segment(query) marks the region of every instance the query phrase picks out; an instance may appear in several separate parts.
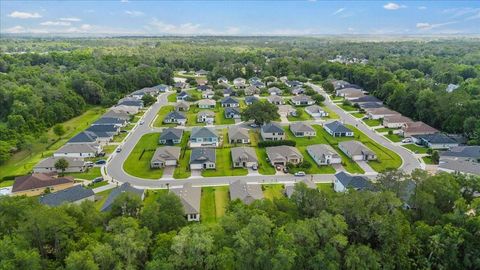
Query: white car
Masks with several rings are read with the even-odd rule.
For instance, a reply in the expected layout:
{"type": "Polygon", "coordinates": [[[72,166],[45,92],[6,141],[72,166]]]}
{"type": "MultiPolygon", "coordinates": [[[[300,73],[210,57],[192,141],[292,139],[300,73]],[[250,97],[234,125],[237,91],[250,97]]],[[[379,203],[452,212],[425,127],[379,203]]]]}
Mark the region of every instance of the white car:
{"type": "Polygon", "coordinates": [[[304,176],[307,174],[305,172],[301,171],[297,172],[293,175],[296,176],[304,176]]]}
{"type": "Polygon", "coordinates": [[[412,141],[412,139],[410,138],[406,138],[402,140],[402,143],[411,143],[412,141]]]}
{"type": "Polygon", "coordinates": [[[139,125],[143,125],[145,123],[144,120],[141,120],[139,123],[139,125]]]}

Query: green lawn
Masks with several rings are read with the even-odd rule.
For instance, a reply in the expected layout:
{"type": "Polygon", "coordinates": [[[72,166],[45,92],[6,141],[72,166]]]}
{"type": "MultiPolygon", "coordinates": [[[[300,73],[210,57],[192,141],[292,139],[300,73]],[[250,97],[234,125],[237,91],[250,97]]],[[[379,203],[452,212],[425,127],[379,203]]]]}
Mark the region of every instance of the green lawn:
{"type": "Polygon", "coordinates": [[[254,147],[256,152],[259,164],[258,169],[259,173],[265,175],[274,175],[275,173],[275,168],[266,160],[267,156],[265,148],[261,148],[257,147],[257,145],[260,139],[260,136],[258,132],[255,132],[251,131],[250,134],[251,143],[252,147],[254,147]]]}
{"type": "Polygon", "coordinates": [[[6,180],[1,182],[0,183],[0,188],[8,187],[13,185],[14,181],[15,180],[6,180]]]}
{"type": "Polygon", "coordinates": [[[381,121],[376,119],[364,119],[363,122],[364,120],[365,124],[371,127],[375,126],[379,126],[381,125],[381,121]]]}
{"type": "Polygon", "coordinates": [[[122,132],[118,135],[114,136],[113,142],[122,142],[123,140],[128,134],[127,132],[122,132]]]}
{"type": "Polygon", "coordinates": [[[144,201],[143,203],[144,205],[145,206],[154,202],[158,197],[163,195],[167,193],[168,191],[165,189],[161,189],[157,190],[146,190],[144,201]]]}
{"type": "Polygon", "coordinates": [[[107,199],[109,195],[113,189],[109,189],[95,194],[96,198],[100,198],[96,201],[95,202],[95,208],[98,210],[100,210],[102,206],[105,202],[107,199]]]}
{"type": "Polygon", "coordinates": [[[421,154],[426,154],[428,149],[429,148],[424,147],[414,144],[404,144],[406,145],[401,145],[404,147],[414,152],[414,153],[421,154]]]}
{"type": "Polygon", "coordinates": [[[202,188],[201,205],[201,211],[200,216],[202,222],[210,223],[217,222],[219,218],[221,218],[225,213],[225,209],[229,201],[228,186],[222,186],[220,187],[206,187],[202,188]]]}
{"type": "Polygon", "coordinates": [[[169,102],[176,102],[176,100],[177,94],[175,93],[170,93],[172,94],[168,95],[167,100],[169,102]]]}
{"type": "Polygon", "coordinates": [[[352,106],[340,104],[338,104],[339,107],[346,111],[358,111],[359,109],[352,106]]]}
{"type": "Polygon", "coordinates": [[[128,124],[122,129],[128,131],[132,130],[135,125],[136,124],[130,123],[128,124]]]}
{"type": "Polygon", "coordinates": [[[337,113],[336,113],[326,106],[321,106],[323,110],[329,114],[326,118],[327,119],[339,119],[339,117],[337,113]]]}
{"type": "Polygon", "coordinates": [[[426,157],[422,157],[422,158],[425,163],[425,164],[430,165],[435,165],[435,164],[432,159],[431,156],[424,156],[426,157]]]}
{"type": "Polygon", "coordinates": [[[84,172],[68,173],[64,173],[67,175],[74,177],[75,179],[79,179],[92,180],[97,177],[99,177],[101,176],[100,167],[92,167],[94,168],[89,168],[88,171],[84,172]]]}
{"type": "Polygon", "coordinates": [[[104,153],[105,152],[106,154],[110,154],[114,152],[113,151],[119,146],[117,145],[107,145],[102,147],[104,153]]]}
{"type": "Polygon", "coordinates": [[[48,138],[48,143],[41,142],[40,139],[35,140],[30,148],[16,153],[6,162],[0,166],[0,180],[7,176],[21,175],[27,173],[32,170],[35,165],[41,160],[51,155],[62,146],[71,138],[88,127],[102,115],[105,111],[105,109],[100,107],[94,107],[87,110],[86,112],[79,116],[62,123],[66,132],[61,138],[54,134],[53,127],[43,134],[45,135],[37,138],[44,137],[48,138]]]}
{"type": "Polygon", "coordinates": [[[366,115],[364,113],[360,113],[356,112],[358,113],[352,113],[351,115],[357,118],[362,118],[366,115]]]}
{"type": "MultiPolygon", "coordinates": [[[[197,122],[197,115],[200,111],[204,111],[209,110],[209,111],[218,112],[219,110],[218,108],[210,109],[201,109],[195,106],[191,106],[189,111],[186,112],[187,120],[187,126],[204,126],[207,124],[197,122]]],[[[217,120],[217,116],[216,119],[214,120],[217,120]]]]}
{"type": "Polygon", "coordinates": [[[161,177],[163,173],[163,169],[150,169],[150,162],[157,147],[160,133],[150,133],[142,136],[123,164],[123,169],[130,175],[142,178],[151,179],[157,179],[161,177]]]}
{"type": "Polygon", "coordinates": [[[157,114],[157,116],[155,120],[153,125],[154,127],[177,126],[177,124],[164,124],[163,121],[167,114],[175,109],[173,105],[167,105],[162,107],[161,107],[157,114]]]}
{"type": "Polygon", "coordinates": [[[318,182],[317,187],[319,190],[328,194],[334,194],[335,192],[333,188],[333,184],[327,183],[319,183],[318,182]]]}
{"type": "Polygon", "coordinates": [[[270,200],[277,199],[284,197],[284,185],[278,184],[269,184],[265,185],[262,185],[262,188],[264,195],[265,198],[270,200]]]}
{"type": "Polygon", "coordinates": [[[230,148],[217,148],[216,151],[216,170],[202,170],[202,176],[206,177],[223,176],[243,176],[248,174],[248,170],[243,168],[233,168],[232,165],[231,153],[230,148]]]}
{"type": "Polygon", "coordinates": [[[236,123],[234,119],[229,119],[225,118],[225,114],[224,113],[225,109],[223,107],[219,107],[219,108],[215,110],[215,124],[218,125],[228,125],[236,123]]]}
{"type": "Polygon", "coordinates": [[[306,113],[304,108],[302,107],[297,107],[297,109],[299,109],[303,112],[300,114],[301,115],[296,117],[289,115],[288,114],[287,119],[290,121],[304,121],[308,120],[313,119],[308,113],[306,113]]]}
{"type": "Polygon", "coordinates": [[[398,129],[391,128],[387,128],[383,127],[384,128],[379,128],[375,129],[375,131],[380,133],[392,131],[392,132],[398,129]]]}
{"type": "Polygon", "coordinates": [[[404,138],[397,134],[388,134],[383,136],[385,136],[385,137],[389,139],[393,142],[401,142],[403,139],[404,138]]]}
{"type": "Polygon", "coordinates": [[[343,101],[343,97],[337,96],[333,98],[334,97],[330,96],[331,100],[335,102],[336,101],[343,101]]]}
{"type": "Polygon", "coordinates": [[[180,147],[182,148],[180,156],[179,165],[175,168],[173,176],[176,179],[181,179],[190,177],[191,174],[189,166],[189,162],[191,151],[192,150],[187,150],[188,141],[190,133],[191,132],[185,131],[183,134],[181,144],[180,142],[180,147]]]}

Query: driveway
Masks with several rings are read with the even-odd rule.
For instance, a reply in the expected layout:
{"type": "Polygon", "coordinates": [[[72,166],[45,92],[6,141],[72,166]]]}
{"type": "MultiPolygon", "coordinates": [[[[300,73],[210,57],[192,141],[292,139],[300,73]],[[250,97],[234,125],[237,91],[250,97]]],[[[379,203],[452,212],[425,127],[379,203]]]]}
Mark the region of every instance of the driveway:
{"type": "Polygon", "coordinates": [[[202,174],[201,176],[202,170],[198,170],[194,169],[196,170],[191,170],[191,176],[188,178],[203,178],[202,174]]]}
{"type": "Polygon", "coordinates": [[[359,166],[365,171],[365,174],[376,174],[376,172],[370,167],[366,161],[356,161],[359,166]]]}
{"type": "Polygon", "coordinates": [[[254,170],[251,168],[247,168],[248,172],[247,176],[248,175],[251,176],[260,175],[258,171],[259,170],[254,170]]]}
{"type": "Polygon", "coordinates": [[[163,174],[161,179],[173,179],[173,177],[174,171],[176,167],[174,166],[166,166],[164,169],[163,174]]]}

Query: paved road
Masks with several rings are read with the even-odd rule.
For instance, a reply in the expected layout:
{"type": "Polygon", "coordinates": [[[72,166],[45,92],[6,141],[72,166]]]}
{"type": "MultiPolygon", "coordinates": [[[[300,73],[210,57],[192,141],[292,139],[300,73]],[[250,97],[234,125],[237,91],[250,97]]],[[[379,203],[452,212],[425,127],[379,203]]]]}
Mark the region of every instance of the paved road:
{"type": "Polygon", "coordinates": [[[377,142],[383,146],[393,151],[399,155],[402,159],[404,164],[399,168],[408,173],[412,172],[415,168],[421,168],[421,164],[419,160],[409,151],[403,147],[394,144],[383,136],[374,131],[369,127],[360,119],[356,118],[350,114],[346,112],[333,103],[327,94],[323,90],[323,89],[313,84],[309,84],[313,89],[323,95],[326,99],[324,103],[330,109],[339,115],[341,121],[347,124],[355,126],[361,131],[369,137],[377,142]]]}

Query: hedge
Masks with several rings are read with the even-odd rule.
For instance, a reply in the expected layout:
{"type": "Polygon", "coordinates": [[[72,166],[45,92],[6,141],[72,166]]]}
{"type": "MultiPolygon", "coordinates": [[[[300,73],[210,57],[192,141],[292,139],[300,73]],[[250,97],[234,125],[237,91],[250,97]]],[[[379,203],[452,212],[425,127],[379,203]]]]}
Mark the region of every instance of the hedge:
{"type": "Polygon", "coordinates": [[[267,147],[276,146],[285,145],[292,146],[296,146],[296,142],[291,140],[280,140],[278,141],[262,141],[258,143],[258,147],[267,147]]]}

